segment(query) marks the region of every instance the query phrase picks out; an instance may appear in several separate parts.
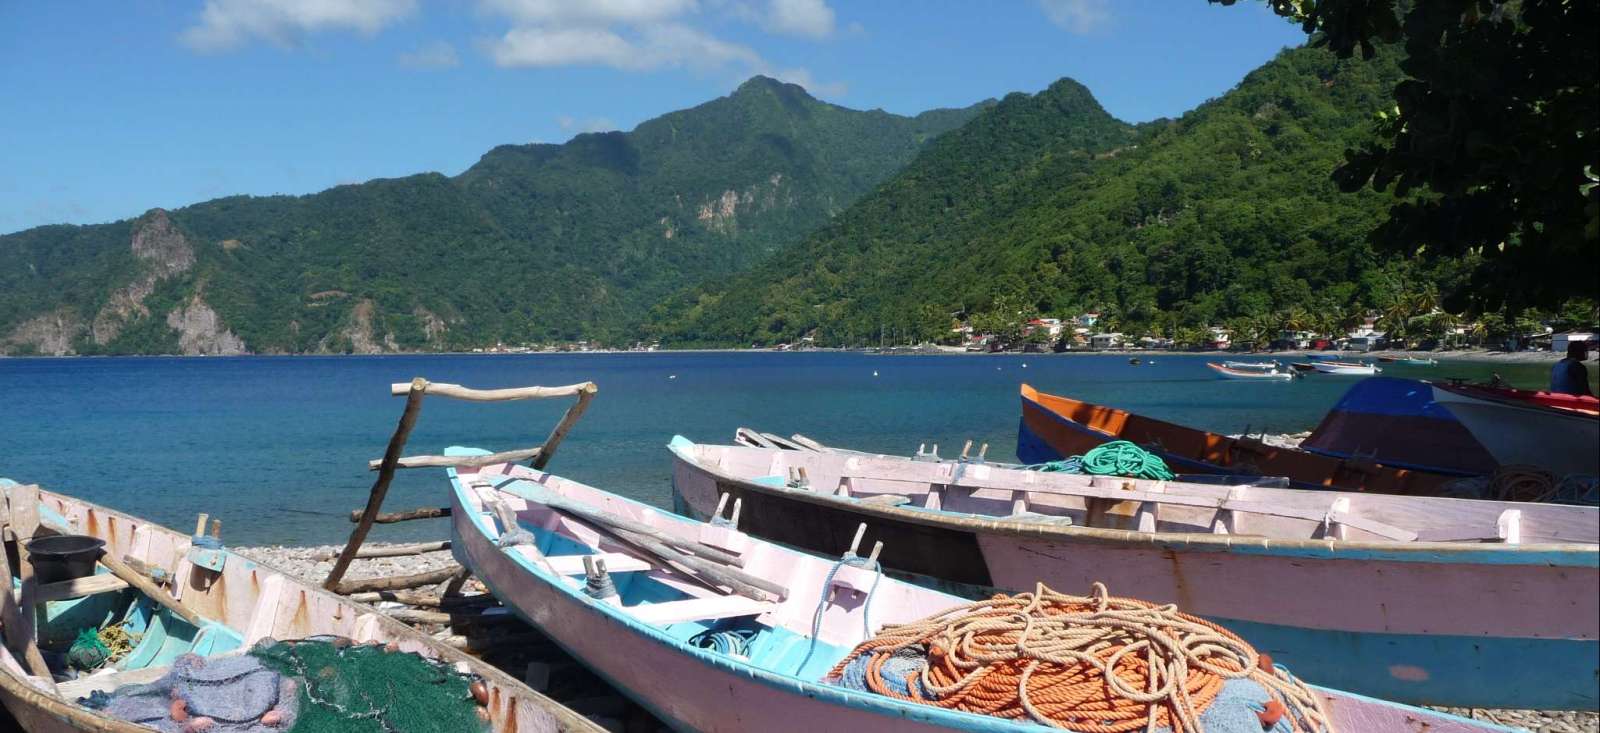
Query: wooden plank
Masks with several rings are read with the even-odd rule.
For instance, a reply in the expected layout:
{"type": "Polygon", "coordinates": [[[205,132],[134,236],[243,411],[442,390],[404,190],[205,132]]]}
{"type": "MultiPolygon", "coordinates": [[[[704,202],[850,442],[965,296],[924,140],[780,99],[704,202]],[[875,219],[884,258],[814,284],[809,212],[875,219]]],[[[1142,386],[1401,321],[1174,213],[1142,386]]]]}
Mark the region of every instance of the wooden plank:
{"type": "Polygon", "coordinates": [[[441,569],[416,574],[344,581],[338,585],[335,592],[344,595],[373,591],[408,589],[445,582],[462,569],[458,566],[452,565],[441,569]]]}
{"type": "MultiPolygon", "coordinates": [[[[17,546],[19,557],[19,577],[21,584],[18,624],[14,627],[18,632],[29,666],[45,682],[48,689],[55,691],[54,681],[37,648],[36,609],[36,598],[37,586],[29,553],[26,547],[28,541],[34,537],[39,525],[40,488],[36,485],[23,485],[11,488],[8,492],[11,500],[11,521],[17,537],[17,546]]],[[[6,584],[5,593],[9,597],[10,573],[4,579],[6,584]]]]}
{"type": "MultiPolygon", "coordinates": [[[[356,554],[357,559],[412,556],[432,552],[449,550],[451,546],[451,541],[446,540],[434,542],[418,543],[359,549],[356,554]]],[[[320,560],[330,560],[339,557],[339,551],[334,551],[319,554],[314,558],[320,560]]]]}
{"type": "Polygon", "coordinates": [[[189,623],[197,627],[204,626],[205,621],[192,610],[182,605],[153,581],[108,553],[102,555],[99,561],[115,575],[125,581],[156,602],[172,611],[189,623]]]}
{"type": "Polygon", "coordinates": [[[418,377],[412,381],[405,407],[396,429],[388,444],[378,476],[369,493],[369,498],[361,520],[353,530],[343,551],[323,583],[324,588],[330,590],[337,589],[344,575],[370,530],[374,519],[378,515],[405,445],[417,419],[428,383],[424,378],[418,377]]]}
{"type": "MultiPolygon", "coordinates": [[[[473,389],[450,383],[433,383],[422,379],[422,387],[427,395],[446,397],[468,401],[488,402],[551,398],[573,396],[594,385],[590,382],[554,387],[543,387],[539,386],[497,389],[473,389]]],[[[415,383],[397,383],[391,384],[391,395],[396,396],[407,395],[415,383]]]]}
{"type": "MultiPolygon", "coordinates": [[[[1285,506],[1271,502],[1236,500],[1222,501],[1221,509],[1302,519],[1322,523],[1328,516],[1329,512],[1285,506]]],[[[1414,541],[1418,536],[1416,532],[1366,518],[1356,514],[1343,513],[1337,516],[1338,522],[1364,531],[1398,541],[1414,541]]]]}
{"type": "MultiPolygon", "coordinates": [[[[549,566],[557,575],[580,575],[585,574],[583,559],[586,557],[605,562],[608,573],[619,573],[651,570],[657,567],[649,562],[625,553],[600,553],[589,555],[571,555],[547,556],[549,566]]],[[[513,549],[521,550],[524,546],[513,549]]]]}
{"type": "MultiPolygon", "coordinates": [[[[397,459],[396,468],[442,468],[457,467],[476,468],[503,463],[513,463],[539,457],[544,454],[544,447],[529,448],[472,456],[452,456],[432,455],[410,456],[397,459]]],[[[371,459],[369,463],[369,470],[380,470],[385,459],[371,459]]]]}
{"type": "Polygon", "coordinates": [[[731,595],[696,598],[630,607],[624,609],[641,621],[648,624],[665,625],[687,621],[708,620],[758,615],[777,607],[775,603],[754,600],[743,596],[731,595]]]}
{"type": "Polygon", "coordinates": [[[37,590],[36,599],[40,602],[46,602],[86,596],[101,593],[119,591],[130,587],[128,583],[112,574],[97,574],[86,577],[40,585],[37,590]]]}

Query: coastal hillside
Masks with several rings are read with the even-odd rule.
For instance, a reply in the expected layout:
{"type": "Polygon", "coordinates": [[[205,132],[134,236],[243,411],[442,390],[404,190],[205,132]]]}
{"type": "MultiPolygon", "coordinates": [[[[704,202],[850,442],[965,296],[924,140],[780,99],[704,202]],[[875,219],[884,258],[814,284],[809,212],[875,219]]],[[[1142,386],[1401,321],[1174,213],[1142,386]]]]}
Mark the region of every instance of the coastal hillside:
{"type": "MultiPolygon", "coordinates": [[[[1065,80],[1033,96],[1013,95],[927,148],[905,170],[805,241],[738,277],[680,294],[656,310],[653,325],[668,344],[776,344],[810,335],[820,344],[877,343],[881,330],[916,339],[947,338],[954,319],[1018,323],[1019,312],[1064,316],[1098,310],[1127,332],[1174,329],[1295,309],[1324,314],[1381,304],[1418,277],[1422,264],[1376,255],[1365,240],[1393,200],[1375,192],[1341,193],[1328,176],[1346,150],[1369,136],[1375,113],[1393,105],[1392,88],[1402,76],[1395,53],[1385,48],[1372,61],[1340,60],[1320,49],[1285,50],[1230,91],[1175,120],[1161,120],[1131,129],[1106,117],[1086,89],[1065,80]]],[[[1428,267],[1427,280],[1447,290],[1460,282],[1458,262],[1428,267]]]]}
{"type": "Polygon", "coordinates": [[[931,139],[965,122],[989,103],[909,117],[843,108],[814,99],[798,86],[756,76],[726,97],[650,120],[631,131],[582,134],[563,144],[508,145],[495,148],[457,177],[431,173],[343,186],[307,196],[229,197],[104,225],[40,227],[0,237],[0,354],[265,353],[372,353],[585,338],[620,340],[661,298],[696,283],[747,267],[826,222],[909,162],[931,139]]]}

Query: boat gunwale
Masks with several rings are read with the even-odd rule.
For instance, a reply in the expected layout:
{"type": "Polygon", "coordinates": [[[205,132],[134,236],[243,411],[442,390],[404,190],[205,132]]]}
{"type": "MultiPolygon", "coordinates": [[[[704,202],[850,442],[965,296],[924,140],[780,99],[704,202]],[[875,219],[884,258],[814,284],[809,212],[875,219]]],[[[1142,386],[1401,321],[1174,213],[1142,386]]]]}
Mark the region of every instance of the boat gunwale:
{"type": "MultiPolygon", "coordinates": [[[[1055,539],[1123,545],[1145,545],[1157,549],[1227,552],[1258,550],[1265,554],[1292,554],[1330,560],[1366,560],[1372,557],[1343,557],[1342,553],[1382,553],[1392,560],[1433,563],[1459,561],[1447,556],[1483,553],[1525,560],[1521,564],[1548,565],[1564,554],[1579,562],[1555,563],[1571,567],[1600,567],[1600,544],[1562,543],[1524,544],[1314,539],[1289,539],[1193,532],[1142,532],[1135,530],[1059,525],[1047,522],[998,518],[986,519],[954,513],[876,504],[846,497],[760,483],[705,464],[684,453],[683,445],[669,445],[669,449],[686,464],[719,479],[738,483],[742,489],[840,508],[868,516],[906,521],[924,526],[954,528],[1031,539],[1055,539]]],[[[701,445],[685,439],[689,446],[701,445]]]]}
{"type": "MultiPolygon", "coordinates": [[[[535,708],[550,715],[562,731],[602,731],[597,725],[490,664],[449,646],[389,616],[375,607],[331,592],[310,581],[303,580],[275,565],[242,555],[225,547],[223,551],[232,557],[276,573],[298,590],[329,598],[358,612],[372,615],[378,625],[390,631],[392,636],[408,639],[422,645],[438,656],[436,660],[451,666],[465,662],[472,673],[490,680],[502,689],[524,697],[535,708]]],[[[149,733],[150,728],[104,715],[36,687],[4,665],[0,663],[0,689],[24,703],[46,711],[74,729],[99,733],[149,733]]],[[[117,518],[185,539],[187,535],[150,520],[67,494],[40,489],[41,500],[47,497],[62,502],[79,504],[104,516],[117,518]]],[[[523,723],[513,715],[513,721],[519,730],[523,723]]]]}

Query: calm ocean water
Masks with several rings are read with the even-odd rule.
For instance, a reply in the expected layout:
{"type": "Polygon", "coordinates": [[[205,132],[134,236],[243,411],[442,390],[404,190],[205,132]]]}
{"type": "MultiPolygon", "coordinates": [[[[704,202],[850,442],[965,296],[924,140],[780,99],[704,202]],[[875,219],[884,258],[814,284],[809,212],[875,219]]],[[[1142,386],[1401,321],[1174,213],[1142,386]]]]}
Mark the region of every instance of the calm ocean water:
{"type": "MultiPolygon", "coordinates": [[[[0,475],[78,496],[182,529],[201,511],[223,520],[224,539],[234,544],[339,542],[349,534],[348,511],[363,505],[372,480],[365,461],[380,456],[404,403],[387,386],[416,376],[482,388],[596,381],[600,393],[549,467],[559,473],[658,505],[669,506],[671,467],[665,445],[675,433],[703,442],[728,442],[739,425],[787,435],[799,431],[826,443],[878,452],[907,454],[926,441],[954,454],[965,439],[991,443],[990,458],[1014,459],[1019,383],[1213,430],[1286,432],[1310,429],[1353,381],[1349,378],[1311,378],[1287,384],[1217,381],[1204,366],[1205,357],[1157,355],[1151,364],[1132,367],[1124,355],[882,356],[852,353],[656,353],[462,356],[0,359],[0,475]]],[[[542,441],[569,401],[468,404],[437,398],[427,401],[407,453],[435,452],[453,443],[506,451],[542,441]]],[[[1540,386],[1549,366],[1453,363],[1432,367],[1389,366],[1389,376],[1481,378],[1496,370],[1517,384],[1540,386]]],[[[443,504],[443,470],[421,469],[400,474],[385,504],[389,510],[443,504]]],[[[373,540],[441,538],[444,525],[431,521],[378,527],[373,540]]]]}

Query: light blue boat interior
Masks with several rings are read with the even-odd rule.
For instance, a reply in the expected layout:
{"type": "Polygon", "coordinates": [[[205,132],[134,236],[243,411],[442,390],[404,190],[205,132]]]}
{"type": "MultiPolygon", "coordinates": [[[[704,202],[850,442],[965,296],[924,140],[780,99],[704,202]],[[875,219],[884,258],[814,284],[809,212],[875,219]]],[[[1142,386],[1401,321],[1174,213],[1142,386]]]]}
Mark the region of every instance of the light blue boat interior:
{"type": "MultiPolygon", "coordinates": [[[[213,621],[197,628],[133,588],[124,589],[43,603],[35,609],[38,646],[48,660],[64,656],[80,633],[86,630],[120,626],[134,641],[134,648],[113,666],[123,671],[168,666],[180,655],[216,656],[239,649],[244,644],[240,632],[213,621]]],[[[41,518],[59,524],[67,524],[66,519],[49,507],[41,506],[41,518]]],[[[0,478],[0,490],[16,485],[11,480],[0,478]]],[[[13,590],[20,587],[20,581],[12,579],[13,590]]],[[[108,572],[104,567],[96,567],[100,575],[108,572]]]]}
{"type": "MultiPolygon", "coordinates": [[[[577,603],[604,615],[621,633],[632,634],[645,643],[663,644],[709,668],[731,673],[783,691],[892,718],[911,720],[962,731],[989,733],[1050,730],[1046,726],[906,702],[819,681],[853,649],[812,641],[809,636],[756,623],[752,617],[706,622],[684,622],[661,626],[648,625],[618,608],[585,596],[579,583],[553,578],[548,569],[518,553],[510,556],[531,581],[552,584],[577,603]],[[689,640],[705,630],[751,630],[755,634],[747,647],[747,657],[735,657],[691,644],[689,640]]],[[[682,592],[653,580],[644,572],[612,573],[622,607],[665,602],[689,597],[682,592]]],[[[519,527],[533,534],[542,553],[551,556],[594,554],[591,547],[519,521],[519,527]]],[[[693,730],[647,699],[635,696],[635,701],[677,730],[693,730]]],[[[494,486],[514,494],[527,492],[533,485],[517,479],[496,480],[494,486]]],[[[457,560],[470,567],[459,525],[453,525],[453,549],[457,560]]],[[[489,515],[479,514],[470,518],[477,531],[484,532],[497,521],[489,515]]],[[[503,598],[517,597],[497,585],[495,578],[479,575],[491,592],[503,598]]],[[[483,455],[488,452],[472,448],[450,447],[444,453],[453,456],[483,455]]],[[[461,505],[469,505],[453,468],[447,470],[461,505]]],[[[602,668],[593,670],[624,694],[633,695],[628,687],[609,677],[602,668]]],[[[1397,706],[1391,702],[1352,695],[1348,697],[1376,705],[1397,706]]],[[[539,625],[530,615],[513,605],[513,610],[530,624],[539,625]]],[[[677,437],[673,447],[685,447],[689,441],[677,437]]],[[[1497,726],[1481,726],[1488,730],[1514,730],[1497,726]]],[[[551,639],[573,653],[561,638],[551,639]]],[[[964,600],[951,594],[952,604],[964,600]]],[[[641,504],[621,496],[620,501],[641,504]]]]}
{"type": "MultiPolygon", "coordinates": [[[[817,680],[824,675],[851,650],[820,642],[812,644],[810,638],[785,629],[758,624],[746,617],[716,620],[680,622],[656,628],[676,643],[688,645],[692,639],[704,632],[741,631],[754,634],[745,649],[749,663],[762,668],[786,673],[802,679],[817,680]]],[[[692,596],[650,577],[643,571],[609,573],[624,607],[643,606],[686,599],[692,596]]],[[[536,526],[520,523],[521,528],[533,534],[540,552],[549,557],[564,557],[597,554],[591,547],[536,526]]]]}
{"type": "Polygon", "coordinates": [[[47,654],[65,654],[81,631],[118,625],[136,642],[132,651],[114,665],[119,671],[169,666],[178,657],[184,654],[212,656],[234,651],[243,645],[242,634],[219,623],[208,623],[201,627],[194,626],[132,588],[108,593],[98,593],[78,598],[47,602],[37,609],[38,638],[41,651],[47,654]]]}

